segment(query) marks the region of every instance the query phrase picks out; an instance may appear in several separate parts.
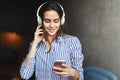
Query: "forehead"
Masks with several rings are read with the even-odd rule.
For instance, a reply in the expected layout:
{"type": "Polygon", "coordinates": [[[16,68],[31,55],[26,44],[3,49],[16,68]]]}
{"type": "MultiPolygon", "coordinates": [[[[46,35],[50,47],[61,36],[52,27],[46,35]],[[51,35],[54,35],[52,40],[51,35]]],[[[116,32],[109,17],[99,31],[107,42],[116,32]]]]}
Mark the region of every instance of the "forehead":
{"type": "Polygon", "coordinates": [[[51,19],[56,18],[60,18],[57,12],[53,10],[49,10],[51,11],[46,11],[44,14],[44,18],[50,18],[51,19]]]}

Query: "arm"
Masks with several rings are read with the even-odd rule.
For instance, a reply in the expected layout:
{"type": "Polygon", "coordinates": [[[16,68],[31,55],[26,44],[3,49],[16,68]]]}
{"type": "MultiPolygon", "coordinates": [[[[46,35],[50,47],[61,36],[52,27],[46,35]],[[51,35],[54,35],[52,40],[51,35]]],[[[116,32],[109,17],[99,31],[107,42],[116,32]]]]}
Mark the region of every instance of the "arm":
{"type": "Polygon", "coordinates": [[[25,60],[22,64],[20,70],[20,75],[22,79],[26,79],[27,80],[33,75],[35,63],[35,58],[31,58],[30,60],[29,58],[28,65],[29,66],[25,67],[25,60]]]}
{"type": "Polygon", "coordinates": [[[21,78],[26,79],[28,79],[33,75],[35,63],[35,59],[36,45],[34,44],[32,44],[28,54],[25,59],[21,66],[20,71],[21,78]]]}
{"type": "Polygon", "coordinates": [[[71,45],[72,44],[70,48],[71,48],[72,54],[71,53],[71,58],[72,68],[74,69],[73,73],[74,71],[74,74],[72,78],[74,79],[72,80],[83,80],[83,70],[82,66],[84,57],[83,57],[81,44],[79,40],[77,39],[79,38],[75,38],[71,41],[71,45]]]}
{"type": "Polygon", "coordinates": [[[41,31],[43,30],[39,28],[42,26],[38,26],[36,30],[34,35],[34,39],[32,44],[29,50],[29,52],[27,56],[26,57],[26,58],[22,64],[20,70],[20,74],[23,79],[29,79],[33,74],[35,66],[35,58],[37,45],[40,43],[43,37],[43,35],[40,36],[40,34],[44,33],[41,31]]]}

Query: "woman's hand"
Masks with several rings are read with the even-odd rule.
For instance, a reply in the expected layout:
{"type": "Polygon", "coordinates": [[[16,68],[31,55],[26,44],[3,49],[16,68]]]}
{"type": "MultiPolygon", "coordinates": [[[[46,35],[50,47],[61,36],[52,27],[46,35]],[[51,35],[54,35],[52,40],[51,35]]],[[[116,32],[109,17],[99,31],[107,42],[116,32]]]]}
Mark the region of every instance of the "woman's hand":
{"type": "Polygon", "coordinates": [[[38,27],[37,27],[35,32],[34,35],[34,41],[33,42],[37,44],[40,43],[43,38],[44,34],[43,33],[43,29],[41,29],[42,25],[38,25],[38,27]]]}
{"type": "Polygon", "coordinates": [[[53,71],[54,73],[59,75],[63,77],[72,77],[72,80],[78,80],[80,75],[79,72],[78,72],[74,69],[70,67],[66,64],[62,64],[62,67],[53,67],[53,71]],[[58,70],[58,71],[57,72],[57,70],[58,70]]]}

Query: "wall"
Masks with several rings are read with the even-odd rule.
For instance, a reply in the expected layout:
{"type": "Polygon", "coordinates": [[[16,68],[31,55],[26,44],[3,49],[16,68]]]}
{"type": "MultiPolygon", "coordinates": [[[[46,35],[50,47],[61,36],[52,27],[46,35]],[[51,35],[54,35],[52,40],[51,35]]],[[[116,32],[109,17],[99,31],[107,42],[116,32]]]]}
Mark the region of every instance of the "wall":
{"type": "Polygon", "coordinates": [[[118,80],[120,79],[120,58],[120,34],[120,9],[119,11],[120,5],[120,0],[74,0],[76,1],[72,0],[70,1],[65,3],[64,5],[66,9],[67,14],[66,16],[68,17],[67,20],[69,28],[69,33],[75,35],[79,37],[83,46],[83,52],[85,56],[84,65],[84,67],[91,66],[98,66],[106,69],[109,70],[117,75],[119,79],[118,80]]]}

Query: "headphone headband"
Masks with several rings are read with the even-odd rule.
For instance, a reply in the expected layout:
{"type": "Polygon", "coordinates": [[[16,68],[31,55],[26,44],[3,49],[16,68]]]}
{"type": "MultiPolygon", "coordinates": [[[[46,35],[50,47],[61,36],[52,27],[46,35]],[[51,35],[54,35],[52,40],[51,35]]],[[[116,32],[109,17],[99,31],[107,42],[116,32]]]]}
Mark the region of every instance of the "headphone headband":
{"type": "MultiPolygon", "coordinates": [[[[41,24],[42,22],[40,15],[39,17],[39,12],[42,6],[43,6],[47,3],[49,2],[45,2],[39,6],[37,10],[37,18],[38,24],[41,24]]],[[[65,13],[63,8],[61,4],[57,3],[60,7],[62,9],[63,13],[61,20],[61,24],[62,26],[65,22],[65,13]]]]}

